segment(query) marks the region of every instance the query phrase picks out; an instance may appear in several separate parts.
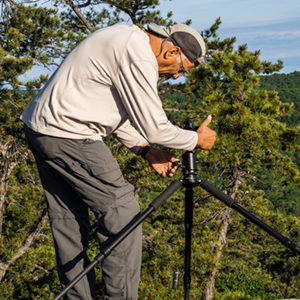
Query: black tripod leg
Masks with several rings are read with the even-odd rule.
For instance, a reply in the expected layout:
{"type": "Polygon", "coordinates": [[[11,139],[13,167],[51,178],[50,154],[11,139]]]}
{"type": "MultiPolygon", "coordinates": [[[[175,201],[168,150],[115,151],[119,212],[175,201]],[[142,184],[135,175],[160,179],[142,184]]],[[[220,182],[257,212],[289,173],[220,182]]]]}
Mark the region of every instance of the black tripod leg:
{"type": "Polygon", "coordinates": [[[156,198],[153,201],[143,213],[138,214],[117,234],[109,238],[104,249],[101,249],[101,253],[80,273],[58,294],[56,296],[53,300],[58,300],[63,296],[78,282],[98,263],[102,261],[106,257],[110,254],[113,249],[122,241],[140,224],[154,211],[160,207],[169,197],[181,187],[182,183],[178,180],[171,183],[167,189],[156,198]]]}
{"type": "Polygon", "coordinates": [[[189,300],[189,294],[191,279],[191,274],[190,276],[191,268],[191,238],[193,223],[193,194],[194,192],[192,187],[187,187],[185,191],[185,202],[186,200],[185,207],[185,265],[184,284],[185,300],[189,300]]]}
{"type": "Polygon", "coordinates": [[[299,254],[300,254],[300,246],[295,243],[290,239],[284,236],[250,212],[241,206],[230,197],[217,188],[209,182],[205,180],[201,180],[200,185],[203,188],[218,199],[228,206],[237,211],[252,222],[257,225],[269,234],[275,238],[285,246],[290,249],[299,254]]]}

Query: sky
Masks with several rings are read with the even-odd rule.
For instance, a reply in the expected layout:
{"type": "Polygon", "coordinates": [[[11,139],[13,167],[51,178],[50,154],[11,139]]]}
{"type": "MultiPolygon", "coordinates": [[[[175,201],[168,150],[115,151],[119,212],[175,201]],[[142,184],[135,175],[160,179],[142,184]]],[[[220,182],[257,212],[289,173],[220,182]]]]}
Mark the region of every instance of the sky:
{"type": "MultiPolygon", "coordinates": [[[[283,69],[279,72],[284,73],[290,73],[296,71],[300,71],[300,0],[160,0],[160,5],[158,8],[161,12],[161,16],[166,16],[169,11],[173,12],[172,19],[178,23],[184,22],[188,19],[192,20],[191,26],[199,32],[210,28],[219,16],[222,22],[218,32],[220,38],[235,37],[237,38],[235,45],[247,44],[250,51],[260,50],[260,59],[276,63],[278,59],[283,61],[283,69]]],[[[24,79],[30,79],[33,73],[36,77],[41,72],[39,66],[24,74],[24,79]]],[[[183,80],[180,77],[178,81],[183,80]]]]}
{"type": "Polygon", "coordinates": [[[179,23],[189,19],[193,20],[191,26],[200,32],[210,28],[217,18],[220,17],[222,22],[218,31],[220,38],[233,37],[237,38],[235,45],[247,44],[250,51],[260,50],[260,58],[275,63],[278,59],[282,60],[284,66],[280,73],[290,73],[294,71],[300,71],[300,0],[171,0],[160,0],[160,9],[163,16],[170,10],[173,12],[173,20],[179,23]]]}

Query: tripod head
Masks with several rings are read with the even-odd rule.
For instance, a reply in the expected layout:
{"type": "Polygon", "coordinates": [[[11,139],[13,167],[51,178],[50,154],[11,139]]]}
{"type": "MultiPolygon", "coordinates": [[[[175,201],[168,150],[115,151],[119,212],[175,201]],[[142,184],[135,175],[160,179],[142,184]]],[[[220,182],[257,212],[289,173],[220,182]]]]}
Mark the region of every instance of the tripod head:
{"type": "MultiPolygon", "coordinates": [[[[178,167],[181,167],[182,169],[184,179],[182,181],[184,186],[186,186],[193,187],[198,185],[199,181],[197,180],[197,176],[198,172],[197,165],[196,154],[192,151],[186,151],[182,156],[182,162],[180,162],[176,163],[178,167]]],[[[196,131],[199,128],[195,126],[195,125],[192,120],[188,120],[183,123],[182,128],[188,130],[196,131]]]]}

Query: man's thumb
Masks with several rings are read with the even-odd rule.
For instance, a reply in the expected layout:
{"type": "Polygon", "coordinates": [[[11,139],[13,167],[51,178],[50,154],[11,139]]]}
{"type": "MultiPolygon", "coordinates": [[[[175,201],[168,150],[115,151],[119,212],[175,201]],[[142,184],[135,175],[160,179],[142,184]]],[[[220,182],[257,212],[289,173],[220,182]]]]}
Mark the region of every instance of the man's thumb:
{"type": "Polygon", "coordinates": [[[210,123],[212,119],[211,115],[209,115],[200,126],[201,127],[205,127],[203,126],[207,127],[210,123]]]}

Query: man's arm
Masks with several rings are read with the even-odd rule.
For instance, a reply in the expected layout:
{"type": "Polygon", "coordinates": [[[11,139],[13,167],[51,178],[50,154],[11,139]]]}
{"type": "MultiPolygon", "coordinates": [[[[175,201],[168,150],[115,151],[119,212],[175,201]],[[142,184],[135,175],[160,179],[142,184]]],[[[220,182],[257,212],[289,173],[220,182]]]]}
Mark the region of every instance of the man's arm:
{"type": "Polygon", "coordinates": [[[131,64],[122,66],[119,71],[115,85],[124,106],[130,118],[134,123],[136,125],[137,129],[150,143],[157,144],[170,148],[189,150],[193,150],[197,144],[198,137],[196,132],[194,132],[182,129],[172,124],[168,119],[163,109],[161,101],[158,95],[156,83],[157,79],[157,70],[150,61],[133,61],[131,64]]]}
{"type": "Polygon", "coordinates": [[[143,149],[147,151],[143,158],[146,159],[157,173],[164,177],[167,176],[171,177],[175,172],[177,168],[173,164],[177,159],[175,158],[166,151],[158,149],[148,143],[148,141],[143,138],[135,128],[131,125],[128,119],[123,125],[116,130],[113,133],[119,141],[133,152],[138,155],[142,154],[143,149]]]}
{"type": "Polygon", "coordinates": [[[139,152],[142,146],[148,144],[148,141],[131,125],[129,120],[126,120],[120,127],[113,132],[113,135],[125,146],[129,149],[136,154],[139,154],[139,152]]]}
{"type": "MultiPolygon", "coordinates": [[[[168,152],[154,148],[150,144],[146,143],[140,148],[138,154],[142,155],[144,159],[148,160],[153,168],[157,171],[156,172],[164,177],[167,176],[172,177],[175,172],[177,168],[174,163],[178,160],[171,156],[168,152]]],[[[198,138],[197,146],[204,150],[210,150],[214,144],[216,137],[216,132],[212,130],[208,127],[211,121],[211,116],[208,116],[206,120],[201,124],[197,130],[198,138]]]]}

